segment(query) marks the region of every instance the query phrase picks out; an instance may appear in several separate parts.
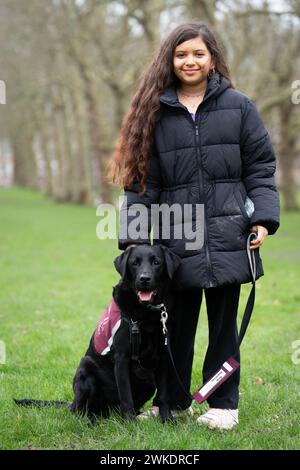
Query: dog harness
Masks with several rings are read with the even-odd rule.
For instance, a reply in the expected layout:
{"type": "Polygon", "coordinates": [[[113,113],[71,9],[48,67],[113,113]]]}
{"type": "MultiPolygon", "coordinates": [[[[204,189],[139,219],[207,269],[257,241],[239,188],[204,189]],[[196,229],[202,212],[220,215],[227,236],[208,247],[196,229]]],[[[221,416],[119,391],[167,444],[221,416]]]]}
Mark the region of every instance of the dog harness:
{"type": "MultiPolygon", "coordinates": [[[[121,312],[113,297],[111,301],[105,310],[98,323],[94,336],[94,346],[98,354],[105,355],[110,352],[114,337],[121,324],[121,312]]],[[[138,360],[139,356],[139,347],[141,340],[141,335],[138,321],[127,320],[125,316],[124,319],[129,325],[130,331],[130,340],[132,352],[132,360],[138,360]]],[[[147,306],[148,308],[161,311],[162,330],[165,337],[165,345],[167,345],[167,329],[166,325],[168,317],[164,304],[160,304],[155,306],[147,306]]]]}
{"type": "Polygon", "coordinates": [[[113,298],[112,298],[111,302],[105,310],[98,323],[94,336],[94,346],[97,352],[101,355],[107,355],[110,351],[114,336],[119,328],[121,323],[121,316],[119,308],[113,298]]]}

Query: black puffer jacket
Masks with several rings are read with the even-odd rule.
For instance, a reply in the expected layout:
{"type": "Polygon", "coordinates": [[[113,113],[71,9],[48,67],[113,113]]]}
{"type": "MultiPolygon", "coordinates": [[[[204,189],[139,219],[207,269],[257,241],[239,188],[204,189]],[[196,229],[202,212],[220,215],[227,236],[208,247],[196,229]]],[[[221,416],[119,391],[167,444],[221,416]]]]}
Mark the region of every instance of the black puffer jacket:
{"type": "MultiPolygon", "coordinates": [[[[137,181],[131,188],[124,188],[127,199],[123,204],[120,214],[119,248],[124,250],[129,243],[149,243],[150,225],[141,227],[140,239],[131,239],[124,231],[134,217],[128,217],[128,208],[135,203],[140,203],[150,208],[150,204],[193,204],[204,204],[204,244],[199,250],[185,250],[187,239],[177,239],[173,237],[174,223],[169,239],[161,239],[161,234],[152,242],[166,245],[182,258],[182,263],[176,274],[175,281],[181,289],[202,287],[207,288],[233,283],[245,283],[251,280],[246,248],[246,241],[251,226],[258,224],[266,227],[270,234],[274,234],[279,226],[279,196],[275,185],[274,176],[276,162],[269,136],[254,105],[248,97],[230,87],[228,81],[215,73],[208,84],[204,99],[198,108],[195,123],[186,108],[179,102],[174,88],[168,88],[161,97],[161,116],[156,126],[153,152],[150,162],[147,190],[143,198],[138,195],[140,188],[137,181]],[[254,204],[254,213],[249,218],[244,205],[247,195],[254,204]]],[[[255,250],[257,265],[257,278],[264,274],[258,250],[255,250]]],[[[195,228],[195,210],[193,210],[192,227],[195,228]]]]}

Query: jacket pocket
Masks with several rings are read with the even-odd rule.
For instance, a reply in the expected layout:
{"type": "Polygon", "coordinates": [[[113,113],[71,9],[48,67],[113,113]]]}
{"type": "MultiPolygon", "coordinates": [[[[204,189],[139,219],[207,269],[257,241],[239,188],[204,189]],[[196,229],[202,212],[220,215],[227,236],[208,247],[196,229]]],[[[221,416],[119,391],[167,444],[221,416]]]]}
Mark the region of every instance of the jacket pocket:
{"type": "Polygon", "coordinates": [[[236,187],[234,190],[234,196],[237,202],[241,212],[244,217],[248,220],[249,220],[249,216],[248,215],[245,207],[245,203],[241,192],[239,187],[236,187]]]}

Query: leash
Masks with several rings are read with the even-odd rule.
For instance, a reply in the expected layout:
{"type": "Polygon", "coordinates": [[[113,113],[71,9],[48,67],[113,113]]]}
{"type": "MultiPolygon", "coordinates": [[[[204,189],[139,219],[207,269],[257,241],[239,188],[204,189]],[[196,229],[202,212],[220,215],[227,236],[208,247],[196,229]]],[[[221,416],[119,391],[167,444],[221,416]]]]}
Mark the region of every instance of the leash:
{"type": "MultiPolygon", "coordinates": [[[[148,305],[147,308],[161,312],[162,329],[164,337],[164,344],[167,348],[168,353],[177,381],[185,395],[190,399],[195,400],[199,403],[206,401],[209,396],[237,370],[241,365],[232,357],[237,354],[244,337],[250,321],[254,306],[255,300],[256,263],[254,250],[250,250],[250,243],[258,236],[252,231],[247,238],[247,252],[252,280],[252,288],[248,298],[242,320],[236,349],[233,355],[228,359],[222,365],[213,376],[209,379],[192,395],[186,390],[177,371],[171,349],[167,325],[168,315],[165,304],[152,305],[148,305]]],[[[141,335],[138,322],[125,320],[130,324],[130,339],[132,347],[132,359],[139,361],[139,348],[141,341],[141,335]]]]}
{"type": "Polygon", "coordinates": [[[252,288],[248,298],[242,320],[236,349],[233,355],[222,364],[213,376],[204,383],[197,391],[193,393],[193,398],[199,403],[203,402],[223,383],[240,367],[240,363],[233,358],[239,351],[240,346],[242,342],[249,324],[253,310],[255,301],[255,291],[256,269],[255,251],[250,249],[250,243],[258,236],[252,231],[247,238],[247,252],[252,280],[252,288]]]}
{"type": "Polygon", "coordinates": [[[186,390],[177,371],[174,361],[171,349],[170,344],[169,336],[166,324],[168,317],[167,310],[166,312],[166,308],[163,303],[162,305],[163,307],[161,313],[161,320],[163,327],[163,334],[165,338],[165,340],[164,344],[167,348],[167,349],[171,363],[177,379],[177,381],[185,395],[190,399],[193,399],[193,396],[189,393],[186,390]]]}
{"type": "Polygon", "coordinates": [[[165,337],[165,342],[173,369],[179,385],[186,396],[191,400],[195,399],[199,403],[203,402],[223,383],[241,366],[233,357],[237,354],[244,337],[251,318],[254,306],[255,300],[256,263],[254,250],[250,249],[251,241],[257,237],[256,233],[251,232],[247,239],[247,252],[252,280],[252,288],[248,298],[242,320],[236,349],[233,355],[228,359],[222,365],[212,377],[199,389],[191,395],[185,388],[180,378],[175,365],[170,345],[169,337],[166,325],[168,317],[165,306],[162,304],[157,308],[161,308],[161,321],[163,325],[163,333],[165,337]]]}

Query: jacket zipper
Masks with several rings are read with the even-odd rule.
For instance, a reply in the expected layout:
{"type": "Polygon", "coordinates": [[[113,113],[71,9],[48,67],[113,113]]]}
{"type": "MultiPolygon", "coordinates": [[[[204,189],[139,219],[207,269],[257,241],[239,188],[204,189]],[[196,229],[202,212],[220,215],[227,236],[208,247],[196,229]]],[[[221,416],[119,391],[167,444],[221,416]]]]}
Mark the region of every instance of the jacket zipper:
{"type": "MultiPolygon", "coordinates": [[[[197,156],[200,163],[201,177],[200,179],[198,173],[199,189],[199,195],[201,203],[204,203],[203,176],[203,171],[202,158],[200,152],[200,146],[199,127],[196,122],[197,116],[197,109],[195,116],[195,122],[186,108],[182,105],[170,105],[173,107],[178,107],[184,110],[184,114],[188,121],[194,126],[195,132],[197,156]]],[[[204,206],[204,242],[206,258],[208,278],[209,280],[209,287],[213,287],[212,278],[212,268],[210,255],[208,247],[207,215],[205,205],[204,206]]],[[[203,103],[203,100],[200,105],[200,107],[203,103]]]]}
{"type": "MultiPolygon", "coordinates": [[[[205,203],[204,198],[203,170],[202,159],[200,152],[200,142],[199,129],[198,124],[195,124],[195,133],[196,141],[197,157],[200,164],[201,176],[200,178],[198,172],[200,202],[204,204],[205,203]]],[[[209,287],[213,287],[212,280],[211,282],[212,276],[212,268],[210,255],[208,245],[208,240],[207,219],[207,215],[205,205],[204,206],[204,243],[206,256],[209,287]]]]}

